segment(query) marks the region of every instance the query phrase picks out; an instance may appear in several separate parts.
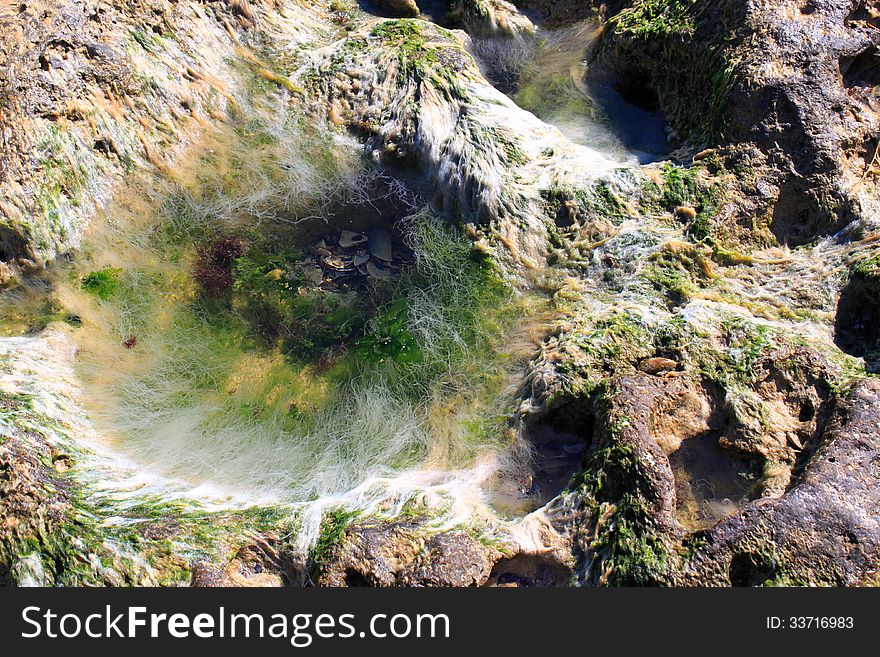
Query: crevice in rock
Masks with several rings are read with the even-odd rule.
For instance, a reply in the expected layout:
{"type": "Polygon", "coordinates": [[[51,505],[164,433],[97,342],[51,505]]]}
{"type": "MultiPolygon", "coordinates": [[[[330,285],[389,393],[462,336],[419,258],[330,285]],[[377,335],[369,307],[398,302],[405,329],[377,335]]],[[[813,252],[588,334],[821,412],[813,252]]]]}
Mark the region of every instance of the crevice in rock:
{"type": "Polygon", "coordinates": [[[840,59],[840,69],[844,84],[847,89],[860,88],[872,89],[880,84],[880,50],[875,46],[871,46],[854,56],[845,56],[840,59]]]}
{"type": "Polygon", "coordinates": [[[779,564],[772,558],[767,555],[750,552],[742,552],[735,555],[732,559],[728,569],[731,585],[735,587],[759,587],[779,573],[779,564]]]}
{"type": "Polygon", "coordinates": [[[490,502],[498,512],[510,517],[522,516],[544,506],[564,491],[580,468],[584,453],[593,441],[595,417],[588,400],[574,399],[563,403],[527,423],[522,432],[523,447],[526,451],[525,455],[497,474],[488,494],[490,502]]]}
{"type": "Polygon", "coordinates": [[[345,572],[344,582],[346,587],[352,588],[363,587],[373,587],[373,585],[368,578],[364,574],[357,570],[349,567],[345,572]]]}
{"type": "Polygon", "coordinates": [[[843,23],[848,27],[853,27],[862,24],[875,28],[880,27],[880,4],[875,0],[861,0],[856,7],[847,17],[843,23]]]}
{"type": "Polygon", "coordinates": [[[570,583],[572,576],[571,570],[547,556],[539,555],[521,554],[513,557],[501,559],[495,565],[485,586],[492,587],[553,587],[566,586],[570,583]]]}
{"type": "Polygon", "coordinates": [[[755,464],[723,447],[721,441],[732,420],[724,407],[722,392],[706,384],[685,395],[677,395],[665,400],[654,412],[651,424],[652,436],[667,456],[675,478],[676,518],[681,525],[692,531],[709,528],[754,497],[753,483],[755,464]]]}
{"type": "Polygon", "coordinates": [[[819,232],[818,223],[818,212],[801,186],[794,182],[789,182],[782,185],[772,213],[771,231],[780,243],[792,246],[800,246],[808,243],[816,237],[819,232]]]}
{"type": "Polygon", "coordinates": [[[880,306],[876,303],[880,287],[876,278],[860,273],[855,273],[842,291],[837,307],[835,326],[835,342],[840,349],[853,356],[864,358],[869,372],[880,372],[880,306]]]}
{"type": "Polygon", "coordinates": [[[27,239],[18,231],[12,228],[6,226],[0,225],[0,262],[12,263],[20,258],[30,258],[27,239]]]}
{"type": "Polygon", "coordinates": [[[595,419],[590,405],[580,400],[575,400],[567,403],[551,412],[528,430],[527,437],[532,453],[532,493],[542,505],[554,498],[566,488],[578,470],[581,463],[583,454],[593,440],[594,423],[595,419]]]}

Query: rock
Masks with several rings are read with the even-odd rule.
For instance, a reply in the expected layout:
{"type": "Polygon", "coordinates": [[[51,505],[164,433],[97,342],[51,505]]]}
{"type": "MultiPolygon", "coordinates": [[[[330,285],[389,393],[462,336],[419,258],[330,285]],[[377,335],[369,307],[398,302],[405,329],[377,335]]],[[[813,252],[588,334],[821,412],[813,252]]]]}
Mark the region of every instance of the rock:
{"type": "Polygon", "coordinates": [[[653,375],[658,375],[667,372],[675,371],[678,367],[678,363],[673,360],[665,358],[650,358],[639,364],[639,369],[643,372],[653,375]]]}
{"type": "Polygon", "coordinates": [[[0,288],[4,287],[14,280],[15,276],[14,270],[7,264],[1,261],[0,262],[0,288]]]}
{"type": "Polygon", "coordinates": [[[788,11],[787,3],[758,0],[695,0],[680,21],[666,21],[655,37],[645,38],[633,21],[635,0],[607,3],[609,21],[589,64],[591,75],[601,80],[611,75],[648,95],[659,95],[659,104],[681,141],[697,147],[719,147],[711,157],[738,174],[731,182],[738,194],[728,202],[728,228],[747,241],[773,239],[795,246],[835,232],[855,220],[870,221],[878,214],[877,188],[879,179],[872,169],[880,127],[877,55],[880,36],[865,7],[876,8],[876,1],[835,0],[808,3],[809,10],[788,11]],[[763,225],[753,226],[755,216],[767,217],[763,225]]]}
{"type": "Polygon", "coordinates": [[[374,0],[376,5],[397,17],[415,17],[420,15],[420,10],[415,0],[374,0]]]}
{"type": "Polygon", "coordinates": [[[392,262],[393,256],[392,238],[389,230],[385,228],[380,227],[369,230],[369,251],[372,256],[386,262],[392,262]]]}
{"type": "Polygon", "coordinates": [[[595,435],[586,458],[585,480],[566,509],[560,510],[556,520],[584,534],[575,544],[590,559],[585,581],[597,584],[656,584],[700,586],[759,585],[765,583],[856,585],[872,582],[880,552],[880,475],[869,463],[880,457],[880,381],[870,380],[859,383],[845,400],[833,398],[835,371],[820,355],[805,348],[783,346],[759,359],[753,366],[751,389],[729,396],[714,384],[687,376],[663,378],[641,374],[616,378],[609,388],[610,394],[595,403],[555,400],[568,418],[578,409],[595,409],[595,435]],[[625,521],[637,529],[627,545],[615,545],[614,524],[625,521]],[[750,407],[761,408],[765,418],[752,420],[750,407]],[[756,473],[757,481],[742,480],[741,472],[756,473]]]}
{"type": "Polygon", "coordinates": [[[686,222],[690,222],[697,218],[697,213],[695,209],[689,206],[680,206],[675,209],[674,213],[676,217],[680,220],[686,222]]]}
{"type": "Polygon", "coordinates": [[[461,24],[470,34],[477,36],[502,35],[508,37],[520,37],[534,32],[535,27],[530,19],[518,10],[514,4],[505,0],[452,0],[450,6],[449,19],[461,24]]]}
{"type": "Polygon", "coordinates": [[[364,146],[381,164],[409,176],[414,170],[419,173],[410,183],[442,210],[465,218],[476,227],[493,226],[500,234],[499,244],[520,261],[539,262],[547,256],[549,214],[542,209],[550,202],[557,203],[550,190],[587,188],[596,177],[612,171],[617,164],[610,158],[591,149],[571,143],[559,131],[518,106],[488,82],[456,33],[438,29],[424,21],[413,21],[407,27],[420,35],[418,48],[409,55],[427,63],[427,67],[409,66],[398,56],[404,37],[397,31],[374,33],[372,28],[353,32],[326,50],[298,72],[299,79],[356,76],[362,83],[357,92],[350,85],[332,84],[322,88],[330,122],[344,124],[357,132],[364,125],[372,125],[364,146]],[[351,47],[368,49],[355,63],[344,54],[351,47]]]}
{"type": "Polygon", "coordinates": [[[488,581],[494,564],[502,555],[496,548],[486,546],[461,531],[433,532],[413,520],[389,524],[357,525],[348,528],[342,541],[318,575],[318,583],[323,586],[362,586],[455,587],[480,586],[488,581]]]}
{"type": "Polygon", "coordinates": [[[366,266],[367,274],[379,280],[386,281],[393,281],[395,277],[390,271],[377,265],[370,261],[366,266]]]}
{"type": "Polygon", "coordinates": [[[323,264],[332,270],[338,272],[350,272],[354,268],[350,259],[331,255],[322,259],[323,264]]]}
{"type": "Polygon", "coordinates": [[[876,466],[880,453],[880,383],[872,379],[858,384],[849,396],[839,403],[817,450],[794,485],[778,499],[753,502],[703,535],[704,546],[675,578],[676,583],[688,585],[714,585],[755,586],[771,581],[796,585],[809,583],[841,586],[870,585],[876,579],[876,566],[880,557],[880,479],[876,466]]]}

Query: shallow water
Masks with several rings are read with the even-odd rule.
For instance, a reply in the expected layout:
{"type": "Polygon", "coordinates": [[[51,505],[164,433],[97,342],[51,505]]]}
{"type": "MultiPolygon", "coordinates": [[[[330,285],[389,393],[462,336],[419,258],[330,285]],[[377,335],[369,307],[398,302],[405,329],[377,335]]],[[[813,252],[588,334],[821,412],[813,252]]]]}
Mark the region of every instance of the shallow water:
{"type": "MultiPolygon", "coordinates": [[[[548,430],[538,438],[533,456],[512,448],[509,426],[522,376],[547,325],[535,331],[545,299],[484,280],[471,255],[469,238],[426,210],[423,203],[398,182],[377,174],[362,162],[358,145],[313,129],[281,99],[270,96],[245,100],[241,109],[192,149],[192,156],[169,174],[146,176],[122,188],[90,229],[81,251],[71,263],[59,263],[48,276],[3,296],[4,328],[12,333],[37,332],[53,321],[67,321],[78,349],[77,370],[86,410],[100,445],[143,475],[131,493],[161,490],[220,503],[309,505],[316,513],[332,504],[399,507],[420,490],[474,505],[490,504],[505,517],[518,518],[541,507],[562,491],[579,465],[584,445],[581,437],[548,430]],[[390,224],[397,247],[410,253],[391,285],[368,284],[331,292],[347,298],[333,307],[362,314],[352,332],[305,355],[301,343],[313,327],[307,322],[280,338],[255,319],[251,302],[260,294],[281,296],[280,309],[317,293],[297,273],[308,246],[341,229],[363,231],[390,224]],[[246,255],[266,255],[271,264],[246,279],[230,268],[232,288],[212,300],[199,280],[205,252],[222,240],[240,241],[246,255]],[[106,296],[85,283],[105,276],[113,279],[106,296]],[[398,340],[411,344],[420,359],[399,358],[398,340]],[[407,311],[401,320],[391,312],[401,300],[407,311]]],[[[586,24],[542,37],[545,44],[534,51],[483,50],[512,62],[517,88],[508,90],[521,105],[554,124],[573,140],[624,162],[654,157],[660,146],[653,132],[636,141],[619,125],[646,122],[610,91],[585,83],[582,62],[594,29],[586,24]]]]}
{"type": "Polygon", "coordinates": [[[251,503],[320,503],[365,495],[362,487],[373,481],[383,486],[407,472],[462,472],[466,480],[475,466],[504,447],[502,418],[511,415],[512,383],[520,377],[529,352],[514,353],[503,343],[532,302],[503,287],[488,294],[476,278],[481,268],[471,257],[468,237],[415,205],[414,196],[364,167],[355,145],[304,132],[298,119],[275,124],[271,107],[255,108],[246,127],[234,122],[211,136],[168,178],[151,178],[123,188],[88,233],[82,252],[71,265],[56,268],[50,284],[23,289],[38,310],[44,300],[78,320],[72,328],[86,409],[104,447],[123,456],[136,467],[169,481],[169,490],[187,489],[251,503]],[[270,248],[281,258],[280,307],[303,296],[331,298],[366,313],[363,326],[335,344],[312,353],[290,352],[283,342],[268,340],[250,314],[249,303],[269,274],[258,272],[258,286],[210,300],[197,279],[203,246],[237,235],[258,256],[270,248]],[[340,229],[364,231],[376,225],[392,225],[395,249],[409,252],[393,283],[367,279],[347,292],[288,286],[283,282],[300,267],[300,256],[287,256],[340,229]],[[398,357],[393,342],[401,335],[414,342],[421,358],[414,363],[398,357]],[[408,312],[401,325],[382,326],[396,299],[404,300],[408,312]],[[114,279],[106,298],[85,283],[105,275],[114,279]]]}
{"type": "Polygon", "coordinates": [[[475,40],[473,48],[487,76],[519,105],[560,130],[571,141],[597,150],[619,161],[644,164],[660,160],[671,150],[663,117],[656,105],[656,98],[647,97],[645,91],[616,80],[599,80],[590,78],[587,63],[588,55],[598,36],[597,26],[590,22],[584,22],[574,26],[553,31],[540,30],[534,39],[484,38],[475,40]]]}

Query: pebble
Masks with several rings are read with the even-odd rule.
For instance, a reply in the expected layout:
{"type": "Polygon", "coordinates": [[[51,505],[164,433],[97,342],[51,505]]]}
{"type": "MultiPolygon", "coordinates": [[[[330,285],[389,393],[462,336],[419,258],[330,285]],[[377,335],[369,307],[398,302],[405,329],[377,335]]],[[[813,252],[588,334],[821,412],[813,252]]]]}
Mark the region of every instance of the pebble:
{"type": "Polygon", "coordinates": [[[670,359],[657,357],[658,358],[650,358],[642,362],[639,367],[639,370],[647,374],[656,375],[666,372],[671,372],[677,370],[679,364],[675,361],[670,359]]]}

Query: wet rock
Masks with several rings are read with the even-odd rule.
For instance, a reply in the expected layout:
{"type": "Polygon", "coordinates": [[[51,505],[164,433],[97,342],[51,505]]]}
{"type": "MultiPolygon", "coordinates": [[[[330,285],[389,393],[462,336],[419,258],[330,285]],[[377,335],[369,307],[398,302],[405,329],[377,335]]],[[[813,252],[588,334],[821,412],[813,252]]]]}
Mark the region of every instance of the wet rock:
{"type": "Polygon", "coordinates": [[[880,499],[877,466],[880,450],[880,383],[870,380],[859,384],[847,398],[839,403],[818,448],[801,475],[780,499],[755,501],[698,538],[703,542],[685,569],[673,579],[677,582],[690,585],[717,585],[752,586],[766,583],[852,585],[867,584],[875,580],[877,560],[880,556],[880,517],[877,512],[880,499]]]}
{"type": "Polygon", "coordinates": [[[234,553],[229,560],[221,563],[200,559],[191,565],[191,586],[200,588],[221,587],[276,587],[286,585],[303,585],[305,581],[305,555],[297,548],[275,534],[263,533],[249,536],[249,542],[234,553]]]}
{"type": "Polygon", "coordinates": [[[502,554],[496,549],[488,547],[461,531],[432,533],[415,522],[352,526],[348,529],[341,545],[337,547],[328,563],[321,568],[317,583],[323,586],[394,586],[425,587],[450,586],[461,587],[482,585],[489,579],[493,565],[502,554]]]}
{"type": "Polygon", "coordinates": [[[350,272],[353,268],[352,261],[346,258],[331,255],[323,258],[322,261],[325,266],[334,271],[339,272],[350,272]]]}
{"type": "Polygon", "coordinates": [[[512,3],[505,0],[451,0],[447,20],[461,24],[470,34],[478,36],[495,35],[502,35],[506,37],[518,37],[533,33],[535,28],[530,19],[526,16],[512,3]]]}
{"type": "MultiPolygon", "coordinates": [[[[477,227],[493,226],[510,256],[531,262],[546,258],[547,240],[547,189],[584,187],[601,171],[610,171],[613,165],[609,158],[569,142],[555,129],[520,108],[486,81],[477,64],[454,32],[442,31],[423,21],[414,21],[391,30],[378,26],[354,32],[298,72],[301,79],[335,80],[338,74],[360,79],[360,88],[329,82],[321,87],[329,121],[337,125],[341,122],[357,132],[365,125],[373,126],[365,138],[367,150],[382,164],[406,176],[414,189],[435,203],[439,210],[466,218],[477,227]],[[427,66],[407,66],[397,55],[407,30],[418,34],[417,47],[410,55],[427,66]],[[364,51],[355,64],[347,59],[334,54],[351,47],[364,51]]],[[[370,248],[375,257],[387,262],[392,255],[376,246],[380,241],[370,234],[370,248]]]]}
{"type": "Polygon", "coordinates": [[[371,262],[367,262],[366,268],[368,275],[382,281],[390,281],[394,280],[394,276],[390,271],[371,262]]]}
{"type": "Polygon", "coordinates": [[[15,272],[10,266],[3,262],[0,262],[0,289],[11,283],[15,277],[15,272]]]}
{"type": "Polygon", "coordinates": [[[756,362],[749,392],[731,392],[686,374],[673,379],[637,374],[610,382],[607,394],[597,402],[596,436],[589,449],[581,486],[556,511],[556,521],[568,526],[585,566],[584,581],[595,584],[749,585],[775,583],[852,585],[871,580],[880,546],[880,515],[876,514],[878,473],[867,464],[880,451],[880,382],[860,382],[848,398],[838,401],[833,395],[834,370],[820,355],[803,348],[781,347],[756,362]],[[626,543],[618,543],[614,528],[624,524],[635,532],[626,543]],[[760,414],[764,424],[752,420],[752,414],[760,414]]]}
{"type": "Polygon", "coordinates": [[[672,372],[678,369],[678,362],[667,358],[656,357],[647,359],[639,365],[639,369],[643,372],[653,375],[659,375],[665,373],[672,372]]]}
{"type": "Polygon", "coordinates": [[[802,6],[786,1],[698,0],[688,6],[680,20],[658,18],[659,32],[647,39],[635,19],[634,1],[608,3],[607,28],[590,64],[591,76],[613,78],[617,84],[640,88],[658,97],[661,110],[675,129],[679,140],[696,146],[719,145],[724,152],[712,156],[738,175],[732,182],[738,199],[729,199],[728,227],[744,240],[771,239],[796,246],[835,232],[855,220],[871,222],[877,211],[876,191],[878,179],[873,162],[880,130],[877,101],[878,68],[872,64],[880,42],[879,32],[859,18],[876,3],[853,0],[835,0],[802,6]],[[755,231],[754,216],[767,216],[767,222],[755,231]]]}
{"type": "Polygon", "coordinates": [[[421,13],[415,0],[374,0],[375,4],[388,12],[393,16],[402,17],[416,17],[421,13]]]}
{"type": "Polygon", "coordinates": [[[30,0],[0,14],[0,129],[0,263],[24,257],[41,267],[77,245],[93,215],[132,168],[163,170],[182,153],[181,144],[193,142],[208,123],[205,117],[222,114],[226,102],[217,98],[228,94],[222,79],[232,62],[240,59],[235,28],[273,32],[281,19],[293,40],[313,31],[311,19],[320,9],[307,3],[288,3],[285,12],[265,11],[249,0],[211,1],[195,12],[175,0],[133,0],[129,2],[91,2],[30,0]],[[44,162],[64,161],[63,167],[45,167],[44,162]]]}

